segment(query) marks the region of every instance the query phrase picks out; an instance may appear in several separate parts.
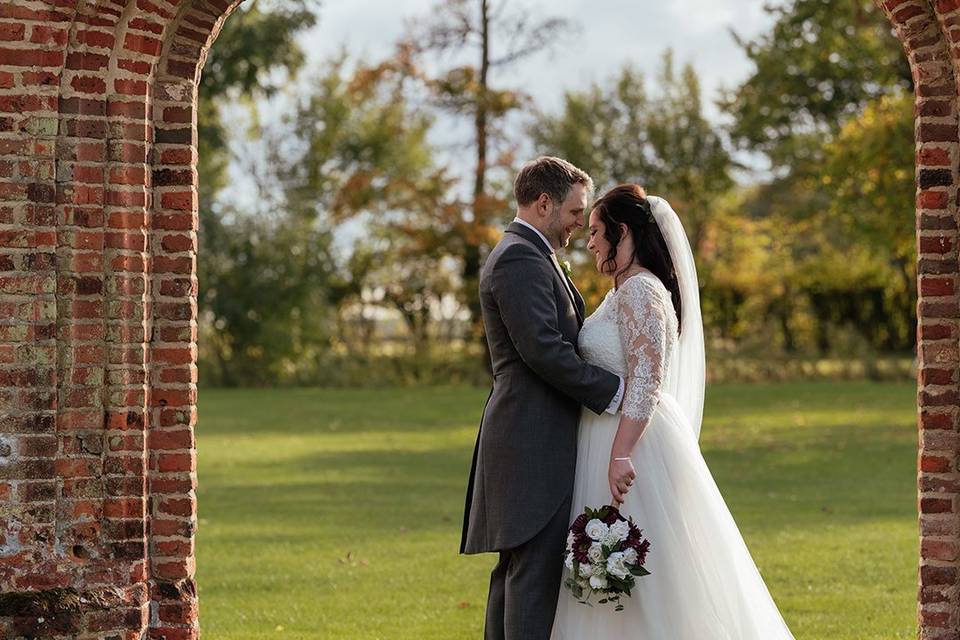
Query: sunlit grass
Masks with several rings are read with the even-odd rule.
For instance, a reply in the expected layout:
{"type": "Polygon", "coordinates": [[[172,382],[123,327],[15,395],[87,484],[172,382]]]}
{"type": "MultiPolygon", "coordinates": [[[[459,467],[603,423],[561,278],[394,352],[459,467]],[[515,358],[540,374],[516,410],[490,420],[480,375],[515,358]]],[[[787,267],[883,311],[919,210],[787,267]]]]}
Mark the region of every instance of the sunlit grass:
{"type": "MultiPolygon", "coordinates": [[[[200,397],[198,576],[203,637],[216,640],[272,638],[455,640],[480,638],[491,556],[457,556],[465,485],[485,389],[446,388],[418,390],[202,390],[200,397]]],[[[914,637],[917,534],[915,507],[915,388],[908,384],[830,382],[768,385],[723,385],[709,389],[702,440],[704,454],[780,609],[798,639],[860,640],[914,637]]]]}

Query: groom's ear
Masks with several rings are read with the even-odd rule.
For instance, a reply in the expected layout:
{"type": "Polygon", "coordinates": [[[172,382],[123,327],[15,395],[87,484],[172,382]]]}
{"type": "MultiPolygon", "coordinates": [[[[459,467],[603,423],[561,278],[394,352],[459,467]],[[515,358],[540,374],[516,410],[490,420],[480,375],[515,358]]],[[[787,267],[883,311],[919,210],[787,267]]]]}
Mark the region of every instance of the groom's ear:
{"type": "Polygon", "coordinates": [[[541,193],[537,200],[537,210],[539,214],[543,215],[547,215],[551,210],[551,206],[552,202],[550,196],[545,193],[541,193]]]}

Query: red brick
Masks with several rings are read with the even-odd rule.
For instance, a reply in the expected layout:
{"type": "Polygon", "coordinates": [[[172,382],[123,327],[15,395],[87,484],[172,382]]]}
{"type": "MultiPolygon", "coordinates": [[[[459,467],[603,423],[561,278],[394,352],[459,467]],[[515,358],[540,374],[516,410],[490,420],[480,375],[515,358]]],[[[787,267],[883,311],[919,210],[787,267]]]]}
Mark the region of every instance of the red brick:
{"type": "Polygon", "coordinates": [[[97,48],[112,49],[115,41],[113,34],[104,31],[88,30],[77,31],[77,41],[92,48],[97,48]]]}
{"type": "Polygon", "coordinates": [[[67,44],[68,31],[64,28],[56,28],[44,25],[35,25],[32,29],[30,38],[31,42],[39,44],[47,44],[56,45],[61,47],[67,44]]]}
{"type": "Polygon", "coordinates": [[[106,83],[102,78],[94,76],[76,76],[71,81],[71,86],[79,92],[86,93],[102,94],[106,93],[106,83]]]}
{"type": "Polygon", "coordinates": [[[73,70],[83,70],[94,71],[104,69],[108,66],[109,59],[106,55],[89,52],[72,52],[67,56],[66,63],[66,68],[73,70]]]}
{"type": "MultiPolygon", "coordinates": [[[[169,209],[185,211],[192,211],[196,209],[196,199],[194,193],[190,192],[166,192],[161,195],[161,207],[165,209],[169,209]]],[[[183,228],[181,227],[172,227],[175,228],[183,228]]]]}
{"type": "Polygon", "coordinates": [[[958,139],[958,126],[955,124],[942,124],[922,123],[919,128],[919,140],[925,142],[956,142],[958,139]]]}
{"type": "Polygon", "coordinates": [[[162,45],[161,41],[155,38],[144,35],[140,35],[132,33],[127,33],[124,42],[124,48],[130,51],[147,54],[153,56],[159,55],[162,45]]]}
{"type": "Polygon", "coordinates": [[[161,153],[161,164],[172,165],[189,165],[193,163],[193,150],[189,148],[175,148],[173,149],[164,149],[161,153]]]}
{"type": "Polygon", "coordinates": [[[144,184],[146,179],[145,174],[145,170],[141,167],[128,167],[118,168],[111,170],[109,179],[112,184],[117,184],[140,185],[144,184]]]}
{"type": "Polygon", "coordinates": [[[937,210],[944,209],[948,206],[949,198],[947,191],[925,191],[919,193],[917,197],[917,206],[921,208],[937,210]]]}
{"type": "Polygon", "coordinates": [[[44,97],[33,95],[5,95],[0,97],[0,111],[5,112],[20,113],[33,111],[50,110],[51,106],[44,97]]]}
{"type": "Polygon", "coordinates": [[[25,25],[22,23],[2,23],[0,26],[0,40],[7,41],[19,41],[24,39],[25,35],[25,25]]]}
{"type": "Polygon", "coordinates": [[[168,21],[172,20],[175,17],[173,13],[164,9],[150,0],[136,0],[136,6],[143,11],[153,15],[150,17],[157,17],[162,18],[168,21]]]}
{"type": "Polygon", "coordinates": [[[157,470],[160,472],[188,472],[195,471],[195,463],[193,455],[189,453],[161,453],[157,455],[157,470]]]}
{"type": "Polygon", "coordinates": [[[943,254],[952,252],[953,244],[951,239],[943,236],[922,236],[919,240],[919,249],[921,253],[934,253],[943,254]]]}
{"type": "Polygon", "coordinates": [[[145,508],[144,501],[139,498],[112,498],[104,501],[103,505],[104,511],[104,516],[111,518],[118,518],[141,517],[145,508]]]}
{"type": "Polygon", "coordinates": [[[44,22],[69,22],[72,16],[68,13],[51,10],[38,10],[20,6],[11,2],[2,2],[0,5],[0,18],[44,22]]]}
{"type": "Polygon", "coordinates": [[[113,116],[119,116],[136,119],[144,119],[146,116],[146,105],[142,102],[115,102],[111,101],[108,105],[108,115],[113,116]]]}
{"type": "Polygon", "coordinates": [[[920,501],[920,513],[953,513],[953,503],[952,499],[946,498],[922,498],[920,501]]]}
{"type": "Polygon", "coordinates": [[[951,459],[940,456],[933,456],[923,455],[920,460],[920,467],[921,471],[937,473],[943,473],[951,471],[951,459]]]}
{"type": "Polygon", "coordinates": [[[121,58],[118,61],[119,68],[141,75],[146,75],[150,73],[151,67],[151,63],[147,61],[121,58]]]}
{"type": "Polygon", "coordinates": [[[954,294],[954,284],[952,279],[948,278],[942,278],[922,277],[920,280],[920,293],[924,296],[949,296],[954,294]]]}
{"type": "Polygon", "coordinates": [[[911,18],[915,17],[923,13],[923,9],[915,5],[908,6],[898,11],[894,14],[894,20],[899,23],[905,22],[911,18]]]}
{"type": "Polygon", "coordinates": [[[123,79],[114,79],[114,86],[117,93],[125,95],[146,96],[147,94],[147,82],[140,80],[123,79]]]}
{"type": "Polygon", "coordinates": [[[161,241],[161,246],[163,250],[172,253],[177,253],[196,250],[196,244],[192,236],[184,234],[165,234],[161,241]]]}
{"type": "Polygon", "coordinates": [[[163,34],[163,25],[155,22],[140,18],[135,18],[129,21],[129,27],[136,30],[147,31],[159,35],[163,34]]]}

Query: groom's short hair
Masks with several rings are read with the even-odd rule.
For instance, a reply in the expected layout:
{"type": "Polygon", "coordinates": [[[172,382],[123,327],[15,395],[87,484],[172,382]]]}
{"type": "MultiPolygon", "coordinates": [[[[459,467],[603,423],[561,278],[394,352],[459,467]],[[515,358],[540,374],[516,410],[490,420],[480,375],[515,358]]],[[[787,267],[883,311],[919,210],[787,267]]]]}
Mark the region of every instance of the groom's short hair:
{"type": "Polygon", "coordinates": [[[571,163],[561,158],[549,156],[542,156],[525,164],[518,174],[514,184],[514,193],[519,206],[527,206],[534,202],[545,192],[554,202],[557,207],[565,201],[573,185],[579,183],[584,185],[589,195],[593,190],[593,182],[588,174],[571,163]]]}

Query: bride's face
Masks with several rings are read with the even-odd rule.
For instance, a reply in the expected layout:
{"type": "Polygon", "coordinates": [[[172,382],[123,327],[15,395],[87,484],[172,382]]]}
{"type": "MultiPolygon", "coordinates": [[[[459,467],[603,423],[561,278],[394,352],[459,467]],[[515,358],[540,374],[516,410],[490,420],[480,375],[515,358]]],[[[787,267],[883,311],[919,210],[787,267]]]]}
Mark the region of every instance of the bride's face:
{"type": "Polygon", "coordinates": [[[596,269],[602,274],[611,275],[623,268],[630,261],[626,258],[631,254],[626,245],[630,244],[628,233],[621,237],[621,241],[617,247],[615,261],[607,261],[612,246],[605,236],[605,224],[601,219],[596,209],[590,213],[588,230],[589,236],[587,248],[594,256],[596,269]]]}

